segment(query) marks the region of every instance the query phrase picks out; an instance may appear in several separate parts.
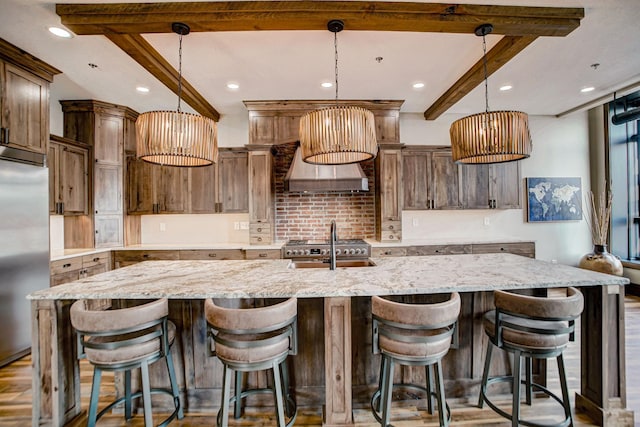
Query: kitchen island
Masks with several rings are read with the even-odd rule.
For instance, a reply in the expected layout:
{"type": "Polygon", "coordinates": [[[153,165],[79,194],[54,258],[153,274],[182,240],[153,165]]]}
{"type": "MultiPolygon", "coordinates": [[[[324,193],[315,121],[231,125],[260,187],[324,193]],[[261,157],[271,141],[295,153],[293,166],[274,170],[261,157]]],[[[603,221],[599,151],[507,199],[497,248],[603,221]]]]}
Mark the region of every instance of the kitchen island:
{"type": "Polygon", "coordinates": [[[170,298],[172,305],[170,317],[181,329],[178,357],[185,410],[213,408],[217,405],[220,376],[216,361],[206,357],[206,340],[202,301],[207,298],[299,298],[299,332],[302,352],[293,358],[293,376],[299,403],[315,403],[318,396],[324,397],[326,425],[350,425],[353,401],[360,404],[366,401],[377,378],[377,361],[371,356],[369,298],[373,295],[419,295],[459,291],[464,300],[460,321],[457,350],[453,350],[448,368],[449,388],[455,396],[465,396],[478,388],[485,343],[479,316],[491,305],[491,291],[496,289],[531,290],[570,286],[580,287],[585,295],[585,311],[582,318],[582,390],[576,397],[576,405],[603,425],[633,425],[633,413],[625,409],[624,328],[624,289],[627,279],[509,254],[478,254],[387,258],[373,258],[374,267],[326,269],[292,269],[289,260],[205,261],[148,261],[32,294],[33,344],[33,425],[63,425],[81,412],[76,343],[68,318],[69,307],[75,299],[103,299],[124,300],[170,298]],[[324,340],[317,336],[324,326],[324,340]],[[467,360],[466,366],[459,365],[459,360],[467,360]]]}

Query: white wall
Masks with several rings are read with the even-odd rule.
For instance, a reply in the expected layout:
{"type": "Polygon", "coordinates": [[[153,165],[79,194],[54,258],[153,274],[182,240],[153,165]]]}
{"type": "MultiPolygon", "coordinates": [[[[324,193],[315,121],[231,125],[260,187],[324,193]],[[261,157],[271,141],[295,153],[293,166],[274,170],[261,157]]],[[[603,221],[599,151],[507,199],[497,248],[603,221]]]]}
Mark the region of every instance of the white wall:
{"type": "MultiPolygon", "coordinates": [[[[590,251],[592,247],[589,230],[585,221],[542,223],[526,223],[524,209],[512,210],[417,211],[403,211],[403,241],[430,239],[443,239],[485,241],[521,239],[535,241],[537,258],[576,266],[582,255],[590,251]]],[[[589,190],[589,163],[588,120],[586,111],[563,118],[543,116],[530,116],[530,126],[533,142],[533,150],[531,158],[521,161],[523,204],[526,210],[526,201],[524,177],[581,177],[583,194],[589,190]]],[[[421,114],[402,114],[400,123],[401,141],[408,145],[449,145],[448,127],[458,116],[446,115],[433,122],[425,121],[421,114]]]]}
{"type": "Polygon", "coordinates": [[[174,215],[144,215],[141,219],[141,243],[149,245],[156,244],[180,244],[191,245],[217,243],[236,243],[249,244],[249,232],[248,228],[249,216],[246,212],[242,214],[214,214],[190,215],[186,214],[174,215]]]}

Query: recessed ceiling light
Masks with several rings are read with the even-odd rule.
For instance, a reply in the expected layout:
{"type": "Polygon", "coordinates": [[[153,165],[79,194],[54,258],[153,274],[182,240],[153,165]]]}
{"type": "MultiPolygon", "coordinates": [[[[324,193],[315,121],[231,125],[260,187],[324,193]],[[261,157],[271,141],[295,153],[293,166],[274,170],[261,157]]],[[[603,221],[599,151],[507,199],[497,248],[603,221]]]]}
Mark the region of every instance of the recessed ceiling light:
{"type": "Polygon", "coordinates": [[[513,87],[510,85],[504,85],[499,88],[500,91],[508,91],[512,89],[513,87]]]}
{"type": "Polygon", "coordinates": [[[329,88],[333,87],[333,83],[331,82],[324,82],[320,85],[324,88],[329,88]]]}
{"type": "Polygon", "coordinates": [[[235,83],[229,83],[228,82],[227,87],[230,89],[234,90],[239,89],[239,84],[235,83]]]}
{"type": "Polygon", "coordinates": [[[53,26],[48,28],[49,32],[50,32],[55,35],[62,38],[71,38],[73,37],[72,33],[62,28],[53,26]]]}
{"type": "Polygon", "coordinates": [[[581,92],[584,93],[590,92],[594,90],[595,88],[596,87],[588,86],[590,87],[585,87],[581,89],[581,92]]]}
{"type": "Polygon", "coordinates": [[[417,83],[412,84],[413,88],[417,89],[422,88],[426,85],[425,84],[421,82],[417,82],[417,83]]]}
{"type": "Polygon", "coordinates": [[[147,93],[151,90],[147,87],[141,86],[137,86],[135,90],[141,93],[147,93]]]}

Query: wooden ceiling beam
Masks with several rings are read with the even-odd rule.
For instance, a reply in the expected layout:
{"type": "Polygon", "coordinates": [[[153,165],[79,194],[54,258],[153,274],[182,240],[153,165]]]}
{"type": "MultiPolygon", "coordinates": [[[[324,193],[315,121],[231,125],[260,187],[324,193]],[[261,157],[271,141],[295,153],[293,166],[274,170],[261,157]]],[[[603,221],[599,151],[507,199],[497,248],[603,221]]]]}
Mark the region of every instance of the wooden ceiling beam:
{"type": "Polygon", "coordinates": [[[171,22],[184,22],[195,32],[282,30],[326,30],[326,23],[332,19],[342,19],[347,30],[472,33],[479,24],[490,23],[494,26],[493,34],[506,35],[565,36],[578,27],[584,13],[583,8],[536,7],[403,2],[349,1],[222,1],[216,2],[123,3],[91,4],[56,4],[56,11],[64,25],[79,35],[151,33],[171,33],[171,22]]]}
{"type": "MultiPolygon", "coordinates": [[[[423,113],[426,120],[434,120],[446,111],[484,81],[484,60],[482,57],[438,99],[423,113]]],[[[505,36],[491,49],[486,53],[487,67],[487,75],[489,76],[496,71],[535,40],[538,37],[530,36],[526,37],[518,36],[505,36]]]]}
{"type": "MultiPolygon", "coordinates": [[[[487,54],[487,67],[489,76],[540,36],[565,36],[578,27],[584,15],[584,8],[570,8],[402,2],[352,1],[259,1],[76,4],[56,4],[56,11],[64,25],[79,35],[105,35],[173,91],[177,93],[177,72],[139,35],[145,33],[171,33],[171,23],[184,22],[195,32],[285,30],[326,30],[327,22],[332,19],[343,19],[346,30],[460,33],[473,34],[477,26],[486,23],[493,24],[493,34],[505,36],[487,54]]],[[[427,121],[437,118],[482,82],[484,77],[482,58],[423,113],[427,121]]],[[[202,115],[218,120],[219,114],[194,88],[184,81],[183,99],[202,115]]]]}
{"type": "MultiPolygon", "coordinates": [[[[178,95],[178,86],[179,74],[140,34],[106,34],[108,38],[165,85],[168,88],[178,95]]],[[[182,77],[182,87],[181,98],[196,111],[203,116],[211,118],[215,121],[219,120],[220,116],[219,112],[190,84],[182,77]]]]}

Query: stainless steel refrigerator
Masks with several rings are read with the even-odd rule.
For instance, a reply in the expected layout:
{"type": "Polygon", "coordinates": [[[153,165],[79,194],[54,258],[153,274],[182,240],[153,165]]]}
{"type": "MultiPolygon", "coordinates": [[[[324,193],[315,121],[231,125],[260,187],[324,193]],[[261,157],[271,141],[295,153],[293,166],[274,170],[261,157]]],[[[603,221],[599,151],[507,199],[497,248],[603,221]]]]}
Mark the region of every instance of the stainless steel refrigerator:
{"type": "Polygon", "coordinates": [[[45,164],[45,156],[25,151],[2,146],[0,150],[0,367],[29,353],[31,345],[31,313],[30,304],[26,297],[30,292],[49,287],[49,245],[48,170],[45,164]]]}

